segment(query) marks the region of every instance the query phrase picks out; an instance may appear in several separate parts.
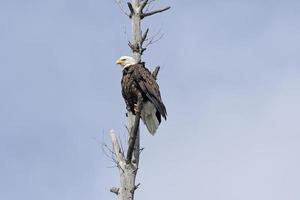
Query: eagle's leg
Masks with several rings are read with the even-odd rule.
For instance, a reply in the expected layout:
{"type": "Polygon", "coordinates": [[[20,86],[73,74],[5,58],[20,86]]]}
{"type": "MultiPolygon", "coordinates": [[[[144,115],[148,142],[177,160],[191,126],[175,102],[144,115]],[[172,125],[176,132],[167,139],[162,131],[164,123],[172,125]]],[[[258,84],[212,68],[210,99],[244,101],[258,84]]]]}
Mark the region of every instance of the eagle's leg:
{"type": "Polygon", "coordinates": [[[142,103],[137,103],[135,104],[134,105],[134,113],[141,113],[141,105],[140,104],[142,103]]]}
{"type": "Polygon", "coordinates": [[[135,114],[139,113],[140,115],[142,108],[143,98],[141,93],[139,91],[137,97],[137,102],[138,103],[134,104],[134,110],[135,114]]]}

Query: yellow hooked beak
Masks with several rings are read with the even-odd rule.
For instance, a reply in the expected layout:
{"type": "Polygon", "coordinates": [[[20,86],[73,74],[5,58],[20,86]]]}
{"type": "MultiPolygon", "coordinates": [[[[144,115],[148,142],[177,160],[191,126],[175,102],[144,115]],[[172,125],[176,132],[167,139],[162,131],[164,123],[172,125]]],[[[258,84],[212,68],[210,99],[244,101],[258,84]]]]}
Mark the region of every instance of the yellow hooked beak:
{"type": "Polygon", "coordinates": [[[119,58],[116,62],[116,64],[120,64],[120,65],[124,63],[125,62],[120,59],[119,58]]]}

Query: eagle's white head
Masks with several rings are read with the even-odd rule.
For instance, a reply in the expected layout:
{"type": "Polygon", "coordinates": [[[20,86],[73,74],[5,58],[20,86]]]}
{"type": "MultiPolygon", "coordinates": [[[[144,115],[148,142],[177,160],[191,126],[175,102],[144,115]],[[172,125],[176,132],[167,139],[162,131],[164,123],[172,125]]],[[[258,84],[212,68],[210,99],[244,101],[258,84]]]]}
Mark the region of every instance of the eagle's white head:
{"type": "Polygon", "coordinates": [[[116,61],[116,65],[117,64],[121,65],[123,69],[124,69],[131,65],[137,64],[137,62],[133,57],[127,56],[122,56],[116,61]]]}

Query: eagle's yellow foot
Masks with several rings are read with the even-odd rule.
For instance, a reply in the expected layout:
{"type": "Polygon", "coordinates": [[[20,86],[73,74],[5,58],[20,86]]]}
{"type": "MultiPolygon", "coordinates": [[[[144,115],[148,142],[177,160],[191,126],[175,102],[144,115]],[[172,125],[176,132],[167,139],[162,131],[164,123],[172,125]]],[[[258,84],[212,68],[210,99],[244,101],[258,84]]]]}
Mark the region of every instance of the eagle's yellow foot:
{"type": "Polygon", "coordinates": [[[139,107],[138,109],[138,104],[134,104],[134,112],[136,113],[140,112],[139,107]]]}

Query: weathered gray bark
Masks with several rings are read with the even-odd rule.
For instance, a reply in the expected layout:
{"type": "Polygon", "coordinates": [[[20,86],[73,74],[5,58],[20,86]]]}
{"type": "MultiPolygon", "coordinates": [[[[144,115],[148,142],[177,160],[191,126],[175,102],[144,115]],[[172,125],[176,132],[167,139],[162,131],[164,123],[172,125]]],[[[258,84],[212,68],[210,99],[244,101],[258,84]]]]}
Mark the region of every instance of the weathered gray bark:
{"type": "Polygon", "coordinates": [[[140,53],[142,35],[141,22],[141,13],[140,0],[132,0],[133,13],[132,14],[132,33],[133,35],[132,42],[136,49],[133,49],[133,56],[136,60],[140,61],[141,59],[141,51],[140,53]]]}
{"type": "MultiPolygon", "coordinates": [[[[139,162],[140,149],[139,120],[139,116],[134,115],[130,112],[128,112],[128,125],[129,137],[127,154],[126,158],[120,147],[120,145],[115,132],[112,130],[110,134],[113,146],[113,150],[115,155],[115,160],[116,160],[120,175],[120,188],[112,188],[111,191],[117,195],[119,200],[133,200],[135,190],[139,187],[135,183],[139,162]],[[134,128],[137,124],[137,130],[133,132],[134,128]]],[[[128,43],[132,51],[133,56],[136,60],[141,61],[141,57],[143,52],[147,49],[143,48],[143,44],[147,38],[147,35],[149,30],[148,28],[142,36],[141,20],[145,17],[168,10],[171,7],[168,7],[147,13],[143,12],[148,3],[148,0],[133,0],[127,3],[129,8],[130,14],[124,13],[131,18],[132,22],[132,41],[128,43]]],[[[153,73],[153,76],[156,78],[159,68],[158,66],[153,73]]],[[[117,3],[121,3],[118,0],[117,3]]],[[[121,10],[124,12],[124,9],[121,10]]]]}
{"type": "Polygon", "coordinates": [[[113,146],[113,150],[115,154],[118,167],[120,175],[120,188],[113,188],[112,187],[111,192],[117,194],[119,200],[133,200],[134,196],[134,191],[139,187],[135,185],[135,181],[137,170],[137,165],[127,161],[124,155],[124,152],[122,152],[115,132],[113,131],[112,130],[110,134],[111,136],[113,146]]]}

